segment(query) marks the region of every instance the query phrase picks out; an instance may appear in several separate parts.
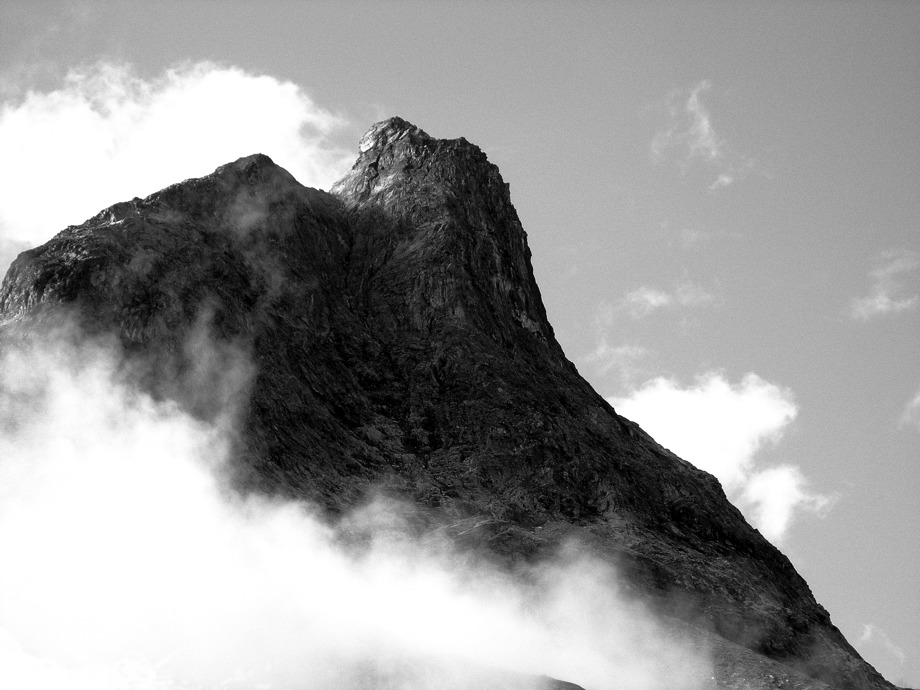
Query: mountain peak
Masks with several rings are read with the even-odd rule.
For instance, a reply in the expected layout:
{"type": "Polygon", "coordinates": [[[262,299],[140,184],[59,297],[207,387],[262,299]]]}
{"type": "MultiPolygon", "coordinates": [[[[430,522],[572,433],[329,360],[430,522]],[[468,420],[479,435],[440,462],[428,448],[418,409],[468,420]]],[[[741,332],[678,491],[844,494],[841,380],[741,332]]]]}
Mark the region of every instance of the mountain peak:
{"type": "Polygon", "coordinates": [[[255,153],[218,167],[210,176],[224,180],[232,184],[241,182],[251,185],[265,182],[301,186],[287,170],[276,164],[268,155],[260,153],[255,153]]]}
{"type": "Polygon", "coordinates": [[[244,485],[306,499],[340,515],[380,488],[406,496],[425,508],[425,519],[511,567],[552,553],[573,539],[622,567],[628,586],[652,608],[717,636],[750,661],[752,688],[793,687],[762,669],[768,656],[788,679],[802,671],[812,676],[797,688],[890,688],[844,639],[788,560],[743,520],[714,478],[674,456],[613,410],[578,373],[555,340],[532,270],[527,238],[498,169],[479,148],[463,139],[438,139],[396,116],[373,125],[361,140],[358,161],[329,193],[303,187],[268,157],[258,153],[224,165],[212,174],[173,185],[142,200],[121,203],[18,257],[0,288],[0,345],[6,329],[63,306],[92,331],[114,332],[138,363],[145,384],[206,417],[211,405],[194,376],[174,378],[195,368],[188,348],[203,314],[218,341],[246,344],[258,369],[248,396],[234,469],[244,485]]]}
{"type": "MultiPolygon", "coordinates": [[[[470,195],[468,187],[478,187],[480,191],[495,192],[506,188],[496,168],[479,148],[464,139],[438,139],[400,117],[392,117],[375,124],[365,133],[359,144],[359,156],[351,170],[329,190],[351,205],[375,200],[391,210],[407,206],[398,202],[419,193],[421,187],[429,193],[449,188],[455,197],[478,203],[479,195],[470,195]]],[[[502,205],[510,206],[510,198],[502,205]]]]}
{"type": "Polygon", "coordinates": [[[375,123],[363,136],[359,143],[359,152],[363,154],[372,149],[380,149],[406,136],[410,136],[420,139],[431,139],[428,134],[416,126],[397,116],[375,123]]]}
{"type": "Polygon", "coordinates": [[[220,166],[215,170],[215,174],[225,174],[233,172],[246,172],[254,170],[261,170],[275,168],[279,167],[270,157],[262,153],[255,153],[240,158],[235,161],[220,166]]]}
{"type": "Polygon", "coordinates": [[[370,263],[384,253],[391,254],[390,265],[402,295],[401,311],[409,304],[411,312],[406,323],[424,330],[445,318],[456,325],[466,320],[479,330],[504,342],[521,344],[521,333],[560,354],[534,278],[526,236],[510,199],[509,189],[497,168],[478,147],[463,139],[437,139],[401,118],[395,117],[374,124],[361,140],[359,157],[352,169],[330,189],[356,216],[369,219],[363,226],[375,226],[372,234],[358,234],[358,252],[367,251],[370,263]],[[435,305],[430,298],[433,294],[440,295],[435,305]]]}

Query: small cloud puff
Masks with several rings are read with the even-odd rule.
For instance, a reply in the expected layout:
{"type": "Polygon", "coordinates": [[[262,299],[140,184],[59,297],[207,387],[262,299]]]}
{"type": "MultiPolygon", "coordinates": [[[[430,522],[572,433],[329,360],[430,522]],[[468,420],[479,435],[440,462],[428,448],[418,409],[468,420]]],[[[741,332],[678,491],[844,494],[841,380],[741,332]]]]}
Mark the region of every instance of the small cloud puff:
{"type": "Polygon", "coordinates": [[[799,468],[792,466],[756,467],[756,455],[764,447],[778,443],[798,412],[791,391],[766,381],[753,373],[746,374],[738,384],[733,384],[719,373],[709,373],[698,377],[695,384],[684,387],[674,380],[662,377],[651,380],[625,396],[607,399],[619,412],[638,423],[660,443],[696,466],[713,474],[720,480],[729,497],[767,538],[777,544],[783,540],[798,513],[802,511],[820,513],[830,505],[830,498],[807,491],[807,481],[799,468]]]}
{"type": "Polygon", "coordinates": [[[853,299],[850,306],[850,315],[852,319],[864,322],[878,316],[898,313],[915,308],[920,301],[920,294],[906,294],[905,282],[917,272],[920,262],[917,252],[910,250],[890,250],[881,253],[876,260],[876,267],[868,273],[872,283],[868,295],[853,299]]]}

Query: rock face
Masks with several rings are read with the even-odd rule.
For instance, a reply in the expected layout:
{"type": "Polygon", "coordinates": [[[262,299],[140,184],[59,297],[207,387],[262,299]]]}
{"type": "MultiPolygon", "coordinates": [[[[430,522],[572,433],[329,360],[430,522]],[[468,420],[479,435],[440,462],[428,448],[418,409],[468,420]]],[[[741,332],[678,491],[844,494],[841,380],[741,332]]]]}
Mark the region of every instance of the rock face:
{"type": "MultiPolygon", "coordinates": [[[[662,613],[715,633],[729,656],[768,663],[777,687],[891,688],[848,644],[785,557],[744,521],[714,478],[665,450],[635,424],[619,416],[579,375],[556,341],[534,279],[526,236],[498,170],[479,148],[463,140],[438,140],[397,117],[374,125],[360,142],[360,155],[352,170],[327,193],[303,187],[263,154],[220,167],[210,176],[173,185],[147,198],[120,203],[19,256],[0,288],[0,320],[5,331],[53,317],[64,306],[90,331],[115,331],[126,351],[145,364],[146,384],[159,394],[175,396],[200,416],[212,413],[213,399],[174,383],[193,364],[182,348],[204,321],[218,340],[248,347],[256,367],[237,459],[239,483],[253,489],[309,498],[335,515],[376,489],[410,497],[435,521],[509,566],[542,557],[572,536],[620,566],[634,590],[662,613]]],[[[773,687],[750,677],[748,687],[773,687]]]]}

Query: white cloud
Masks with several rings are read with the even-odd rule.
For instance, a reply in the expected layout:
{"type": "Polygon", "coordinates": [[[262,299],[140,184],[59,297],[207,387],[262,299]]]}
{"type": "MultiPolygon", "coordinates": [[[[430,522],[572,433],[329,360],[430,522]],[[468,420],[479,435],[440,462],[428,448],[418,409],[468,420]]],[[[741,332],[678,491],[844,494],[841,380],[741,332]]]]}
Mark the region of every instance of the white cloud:
{"type": "Polygon", "coordinates": [[[907,291],[905,285],[920,267],[920,258],[916,252],[909,250],[890,250],[880,254],[876,261],[876,267],[868,273],[872,283],[868,295],[852,300],[850,307],[850,316],[857,321],[866,321],[877,316],[899,313],[915,308],[920,301],[920,294],[903,294],[907,291]]]}
{"type": "Polygon", "coordinates": [[[637,422],[659,442],[698,467],[714,474],[730,489],[743,485],[755,453],[764,445],[778,441],[787,425],[796,417],[798,411],[790,392],[763,380],[755,374],[747,374],[738,385],[733,385],[720,374],[711,373],[697,378],[695,386],[683,387],[674,380],[662,377],[653,379],[627,397],[611,401],[618,411],[637,422]]]}
{"type": "Polygon", "coordinates": [[[799,510],[818,512],[828,506],[828,498],[807,491],[807,482],[798,468],[783,466],[760,469],[756,465],[756,455],[764,446],[777,444],[799,412],[791,392],[750,373],[735,385],[719,373],[709,373],[697,378],[694,385],[683,387],[677,381],[662,377],[651,380],[626,396],[608,399],[619,413],[637,422],[660,443],[696,466],[713,474],[720,480],[729,498],[739,506],[751,522],[775,543],[781,542],[799,510]]]}
{"type": "Polygon", "coordinates": [[[332,144],[330,136],[344,125],[343,119],[318,106],[299,85],[272,77],[205,62],[173,68],[150,80],[138,76],[130,66],[103,63],[69,73],[59,89],[47,92],[29,91],[23,97],[3,103],[0,112],[0,148],[3,152],[3,164],[0,168],[0,242],[6,243],[5,253],[44,242],[67,225],[80,223],[106,206],[137,196],[145,196],[179,180],[210,173],[215,167],[255,152],[265,153],[304,184],[326,188],[348,168],[354,154],[332,144]]]}
{"type": "Polygon", "coordinates": [[[783,465],[754,472],[747,478],[741,497],[742,505],[747,506],[753,522],[769,540],[781,541],[795,517],[795,512],[801,510],[821,514],[830,506],[831,499],[822,495],[811,493],[807,490],[807,481],[800,469],[794,466],[783,465]]]}

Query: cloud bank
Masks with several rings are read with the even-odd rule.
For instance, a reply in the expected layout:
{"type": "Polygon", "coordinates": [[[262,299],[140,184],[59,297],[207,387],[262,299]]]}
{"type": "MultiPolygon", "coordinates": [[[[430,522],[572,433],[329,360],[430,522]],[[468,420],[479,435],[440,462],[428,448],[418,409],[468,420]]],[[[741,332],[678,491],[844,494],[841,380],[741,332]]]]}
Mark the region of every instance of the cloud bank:
{"type": "Polygon", "coordinates": [[[346,124],[342,118],[318,106],[302,88],[291,82],[207,62],[178,66],[150,79],[140,78],[130,66],[100,62],[90,67],[69,72],[60,88],[49,92],[27,91],[24,96],[0,103],[0,147],[4,158],[0,174],[0,260],[2,272],[16,252],[44,242],[69,224],[79,223],[111,204],[138,196],[145,196],[180,180],[207,174],[220,165],[252,153],[266,153],[305,185],[326,188],[348,169],[354,154],[335,145],[332,136],[346,124]]]}
{"type": "MultiPolygon", "coordinates": [[[[593,690],[701,687],[711,674],[706,664],[674,639],[638,604],[622,594],[609,566],[569,552],[558,562],[529,567],[520,579],[456,550],[435,535],[418,535],[406,527],[406,506],[372,502],[333,525],[305,504],[236,495],[221,480],[235,414],[230,409],[210,423],[194,419],[173,403],[153,400],[132,387],[115,349],[99,343],[77,346],[46,339],[25,349],[5,348],[0,363],[0,553],[0,686],[26,690],[204,688],[332,689],[342,687],[458,688],[490,686],[505,670],[563,678],[593,690]]],[[[503,679],[502,687],[523,690],[540,686],[536,677],[503,679]]],[[[227,355],[222,348],[210,348],[208,358],[227,355]]],[[[215,388],[221,400],[230,400],[222,383],[215,388]]]]}
{"type": "Polygon", "coordinates": [[[787,427],[798,413],[791,392],[750,373],[734,384],[716,372],[697,377],[695,384],[685,387],[675,380],[663,377],[654,378],[626,396],[607,399],[619,413],[637,422],[660,443],[691,463],[717,477],[731,500],[744,512],[749,521],[774,543],[781,543],[799,511],[819,512],[829,505],[829,498],[809,491],[806,479],[799,468],[787,465],[762,468],[757,465],[756,456],[761,448],[778,443],[787,427]]]}

